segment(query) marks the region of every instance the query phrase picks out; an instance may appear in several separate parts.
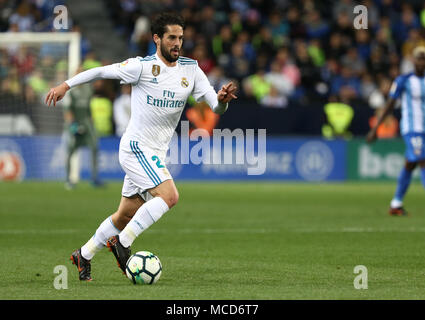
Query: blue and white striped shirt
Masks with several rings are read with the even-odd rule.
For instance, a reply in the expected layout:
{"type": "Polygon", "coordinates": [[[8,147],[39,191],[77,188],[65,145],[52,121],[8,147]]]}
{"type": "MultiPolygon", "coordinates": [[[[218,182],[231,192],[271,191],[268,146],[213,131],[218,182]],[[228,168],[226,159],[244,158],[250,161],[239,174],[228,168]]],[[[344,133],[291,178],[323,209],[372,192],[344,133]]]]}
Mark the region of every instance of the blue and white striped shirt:
{"type": "Polygon", "coordinates": [[[396,99],[401,97],[401,122],[400,120],[401,134],[404,135],[410,133],[425,133],[425,77],[419,77],[413,73],[402,75],[396,78],[390,90],[390,97],[396,99]]]}

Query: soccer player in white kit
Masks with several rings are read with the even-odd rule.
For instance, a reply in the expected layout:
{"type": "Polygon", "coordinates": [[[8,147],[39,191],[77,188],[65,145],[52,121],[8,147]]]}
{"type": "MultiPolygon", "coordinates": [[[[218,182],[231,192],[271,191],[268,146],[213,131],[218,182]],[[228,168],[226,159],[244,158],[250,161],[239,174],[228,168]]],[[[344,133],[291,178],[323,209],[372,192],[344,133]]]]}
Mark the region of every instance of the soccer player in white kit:
{"type": "Polygon", "coordinates": [[[180,15],[170,13],[162,13],[152,23],[151,31],[158,51],[152,56],[131,58],[121,63],[90,69],[75,76],[49,91],[45,102],[49,106],[62,99],[70,88],[101,78],[106,79],[116,79],[132,85],[131,100],[131,117],[127,128],[120,141],[119,160],[125,174],[122,190],[122,197],[117,211],[102,222],[91,239],[79,249],[72,253],[71,260],[78,268],[80,280],[91,281],[91,260],[97,252],[107,245],[113,252],[121,269],[125,273],[125,265],[131,254],[130,247],[136,237],[149,227],[178,202],[179,195],[171,175],[165,165],[165,158],[169,143],[179,121],[187,99],[191,95],[197,100],[205,100],[215,113],[222,114],[227,110],[228,102],[235,98],[236,86],[231,82],[225,85],[216,93],[196,61],[180,56],[183,39],[184,22],[180,15]]]}

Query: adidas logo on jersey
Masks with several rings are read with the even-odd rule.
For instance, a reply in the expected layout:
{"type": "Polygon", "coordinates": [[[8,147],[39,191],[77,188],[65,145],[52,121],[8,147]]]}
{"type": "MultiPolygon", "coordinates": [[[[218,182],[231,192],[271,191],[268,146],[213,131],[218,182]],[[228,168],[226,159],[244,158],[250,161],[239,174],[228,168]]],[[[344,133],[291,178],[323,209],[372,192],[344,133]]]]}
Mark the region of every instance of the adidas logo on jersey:
{"type": "Polygon", "coordinates": [[[157,78],[153,78],[150,82],[151,83],[158,84],[157,78]]]}

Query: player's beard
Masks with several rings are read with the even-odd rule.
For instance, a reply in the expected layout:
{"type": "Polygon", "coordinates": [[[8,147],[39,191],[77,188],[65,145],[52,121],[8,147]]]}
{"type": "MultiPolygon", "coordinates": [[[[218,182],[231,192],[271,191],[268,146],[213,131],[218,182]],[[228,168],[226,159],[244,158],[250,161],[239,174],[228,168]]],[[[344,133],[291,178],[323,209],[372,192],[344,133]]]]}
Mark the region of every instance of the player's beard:
{"type": "Polygon", "coordinates": [[[173,48],[168,51],[166,47],[162,44],[162,42],[161,40],[160,47],[161,53],[164,58],[169,62],[171,63],[177,61],[179,57],[179,55],[180,49],[176,47],[173,48]],[[176,57],[174,57],[171,55],[171,51],[173,50],[175,49],[179,50],[179,51],[176,57]]]}

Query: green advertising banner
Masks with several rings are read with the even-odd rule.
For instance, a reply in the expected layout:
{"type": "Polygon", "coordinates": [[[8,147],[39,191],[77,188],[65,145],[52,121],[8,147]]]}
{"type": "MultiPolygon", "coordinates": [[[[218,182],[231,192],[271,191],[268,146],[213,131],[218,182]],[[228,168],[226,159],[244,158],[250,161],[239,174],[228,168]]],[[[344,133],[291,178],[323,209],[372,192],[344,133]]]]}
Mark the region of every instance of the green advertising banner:
{"type": "MultiPolygon", "coordinates": [[[[403,139],[399,138],[397,139],[379,140],[372,144],[366,143],[364,139],[354,139],[348,142],[348,155],[347,159],[348,163],[348,171],[347,178],[350,180],[393,180],[397,179],[405,162],[404,154],[405,148],[403,139]]],[[[415,170],[414,177],[418,176],[418,170],[415,170]]]]}

